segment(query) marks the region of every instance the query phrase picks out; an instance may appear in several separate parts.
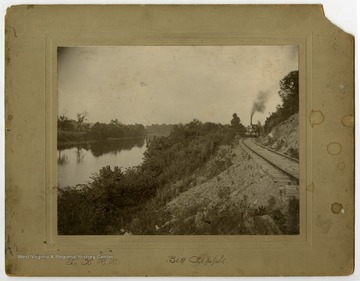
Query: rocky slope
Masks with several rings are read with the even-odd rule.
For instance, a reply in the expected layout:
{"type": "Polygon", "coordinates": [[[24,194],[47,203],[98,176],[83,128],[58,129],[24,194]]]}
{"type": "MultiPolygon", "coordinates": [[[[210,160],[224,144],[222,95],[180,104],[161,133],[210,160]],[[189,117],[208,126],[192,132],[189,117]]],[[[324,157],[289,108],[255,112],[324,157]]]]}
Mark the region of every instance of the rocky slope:
{"type": "MultiPolygon", "coordinates": [[[[162,227],[167,228],[170,234],[281,234],[282,232],[277,222],[275,222],[273,213],[277,211],[282,215],[280,210],[285,210],[284,206],[288,202],[282,202],[280,197],[278,189],[273,183],[271,178],[267,173],[240,145],[236,145],[232,148],[228,147],[223,149],[222,158],[231,159],[231,165],[219,174],[211,178],[204,176],[199,176],[191,188],[181,193],[175,198],[167,204],[166,211],[171,214],[171,220],[167,221],[162,227]]],[[[218,159],[212,159],[213,162],[219,161],[221,156],[217,156],[218,159]]],[[[211,161],[206,170],[211,170],[211,161]]]]}
{"type": "Polygon", "coordinates": [[[299,118],[298,114],[294,114],[286,120],[274,127],[268,135],[262,138],[259,138],[258,141],[265,146],[273,150],[277,151],[293,158],[298,159],[299,157],[299,118]]]}

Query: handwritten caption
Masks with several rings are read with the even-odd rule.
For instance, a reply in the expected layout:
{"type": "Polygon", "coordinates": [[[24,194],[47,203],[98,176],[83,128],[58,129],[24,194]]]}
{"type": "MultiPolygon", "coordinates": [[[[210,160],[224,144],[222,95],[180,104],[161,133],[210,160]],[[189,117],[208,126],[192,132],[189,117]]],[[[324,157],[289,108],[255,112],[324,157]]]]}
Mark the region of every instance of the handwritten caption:
{"type": "Polygon", "coordinates": [[[29,259],[36,260],[62,260],[64,261],[66,265],[73,266],[83,266],[88,265],[86,266],[95,265],[115,265],[119,264],[118,259],[111,255],[60,255],[54,254],[56,255],[44,255],[31,254],[27,255],[18,255],[17,258],[25,260],[29,259]]]}
{"type": "Polygon", "coordinates": [[[226,259],[224,255],[209,256],[204,254],[205,255],[195,255],[188,257],[180,257],[172,255],[168,257],[166,262],[172,264],[178,264],[182,265],[186,263],[198,264],[201,265],[208,266],[212,266],[220,264],[224,264],[226,263],[226,259]]]}

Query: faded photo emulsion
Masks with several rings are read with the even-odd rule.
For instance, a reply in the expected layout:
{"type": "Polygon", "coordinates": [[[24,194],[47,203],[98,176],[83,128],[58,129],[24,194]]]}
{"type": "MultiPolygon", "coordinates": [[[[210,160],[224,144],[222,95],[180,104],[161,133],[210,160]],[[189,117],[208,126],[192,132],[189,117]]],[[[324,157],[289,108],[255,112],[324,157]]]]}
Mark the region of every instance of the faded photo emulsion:
{"type": "Polygon", "coordinates": [[[299,120],[299,54],[297,45],[253,45],[249,46],[127,46],[105,47],[59,47],[57,56],[58,88],[57,145],[58,182],[57,207],[58,235],[299,235],[299,120]]]}

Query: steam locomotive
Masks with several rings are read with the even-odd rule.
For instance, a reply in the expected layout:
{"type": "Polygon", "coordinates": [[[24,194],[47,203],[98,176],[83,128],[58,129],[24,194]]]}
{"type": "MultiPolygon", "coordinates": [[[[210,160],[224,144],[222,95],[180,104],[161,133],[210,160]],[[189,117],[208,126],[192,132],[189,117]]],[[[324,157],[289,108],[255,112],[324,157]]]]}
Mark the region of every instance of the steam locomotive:
{"type": "Polygon", "coordinates": [[[252,122],[253,120],[253,116],[255,112],[253,109],[250,116],[250,125],[246,127],[245,137],[254,137],[256,138],[260,136],[260,134],[258,126],[253,124],[252,122]]]}
{"type": "Polygon", "coordinates": [[[255,137],[255,138],[259,137],[259,133],[258,128],[256,125],[252,125],[252,124],[246,127],[245,137],[255,137]]]}

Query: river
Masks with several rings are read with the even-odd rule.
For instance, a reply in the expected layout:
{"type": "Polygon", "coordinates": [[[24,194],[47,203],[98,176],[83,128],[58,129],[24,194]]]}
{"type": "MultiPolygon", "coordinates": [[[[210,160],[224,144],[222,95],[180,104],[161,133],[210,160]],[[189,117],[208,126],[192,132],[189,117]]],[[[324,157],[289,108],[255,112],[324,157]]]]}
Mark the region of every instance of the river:
{"type": "Polygon", "coordinates": [[[58,147],[58,154],[57,158],[58,166],[58,187],[74,186],[78,184],[83,184],[91,180],[90,178],[93,173],[98,173],[101,168],[109,165],[112,169],[116,166],[126,168],[139,165],[142,161],[144,153],[146,149],[146,141],[143,137],[139,139],[134,139],[112,140],[72,145],[63,145],[58,147]]]}

